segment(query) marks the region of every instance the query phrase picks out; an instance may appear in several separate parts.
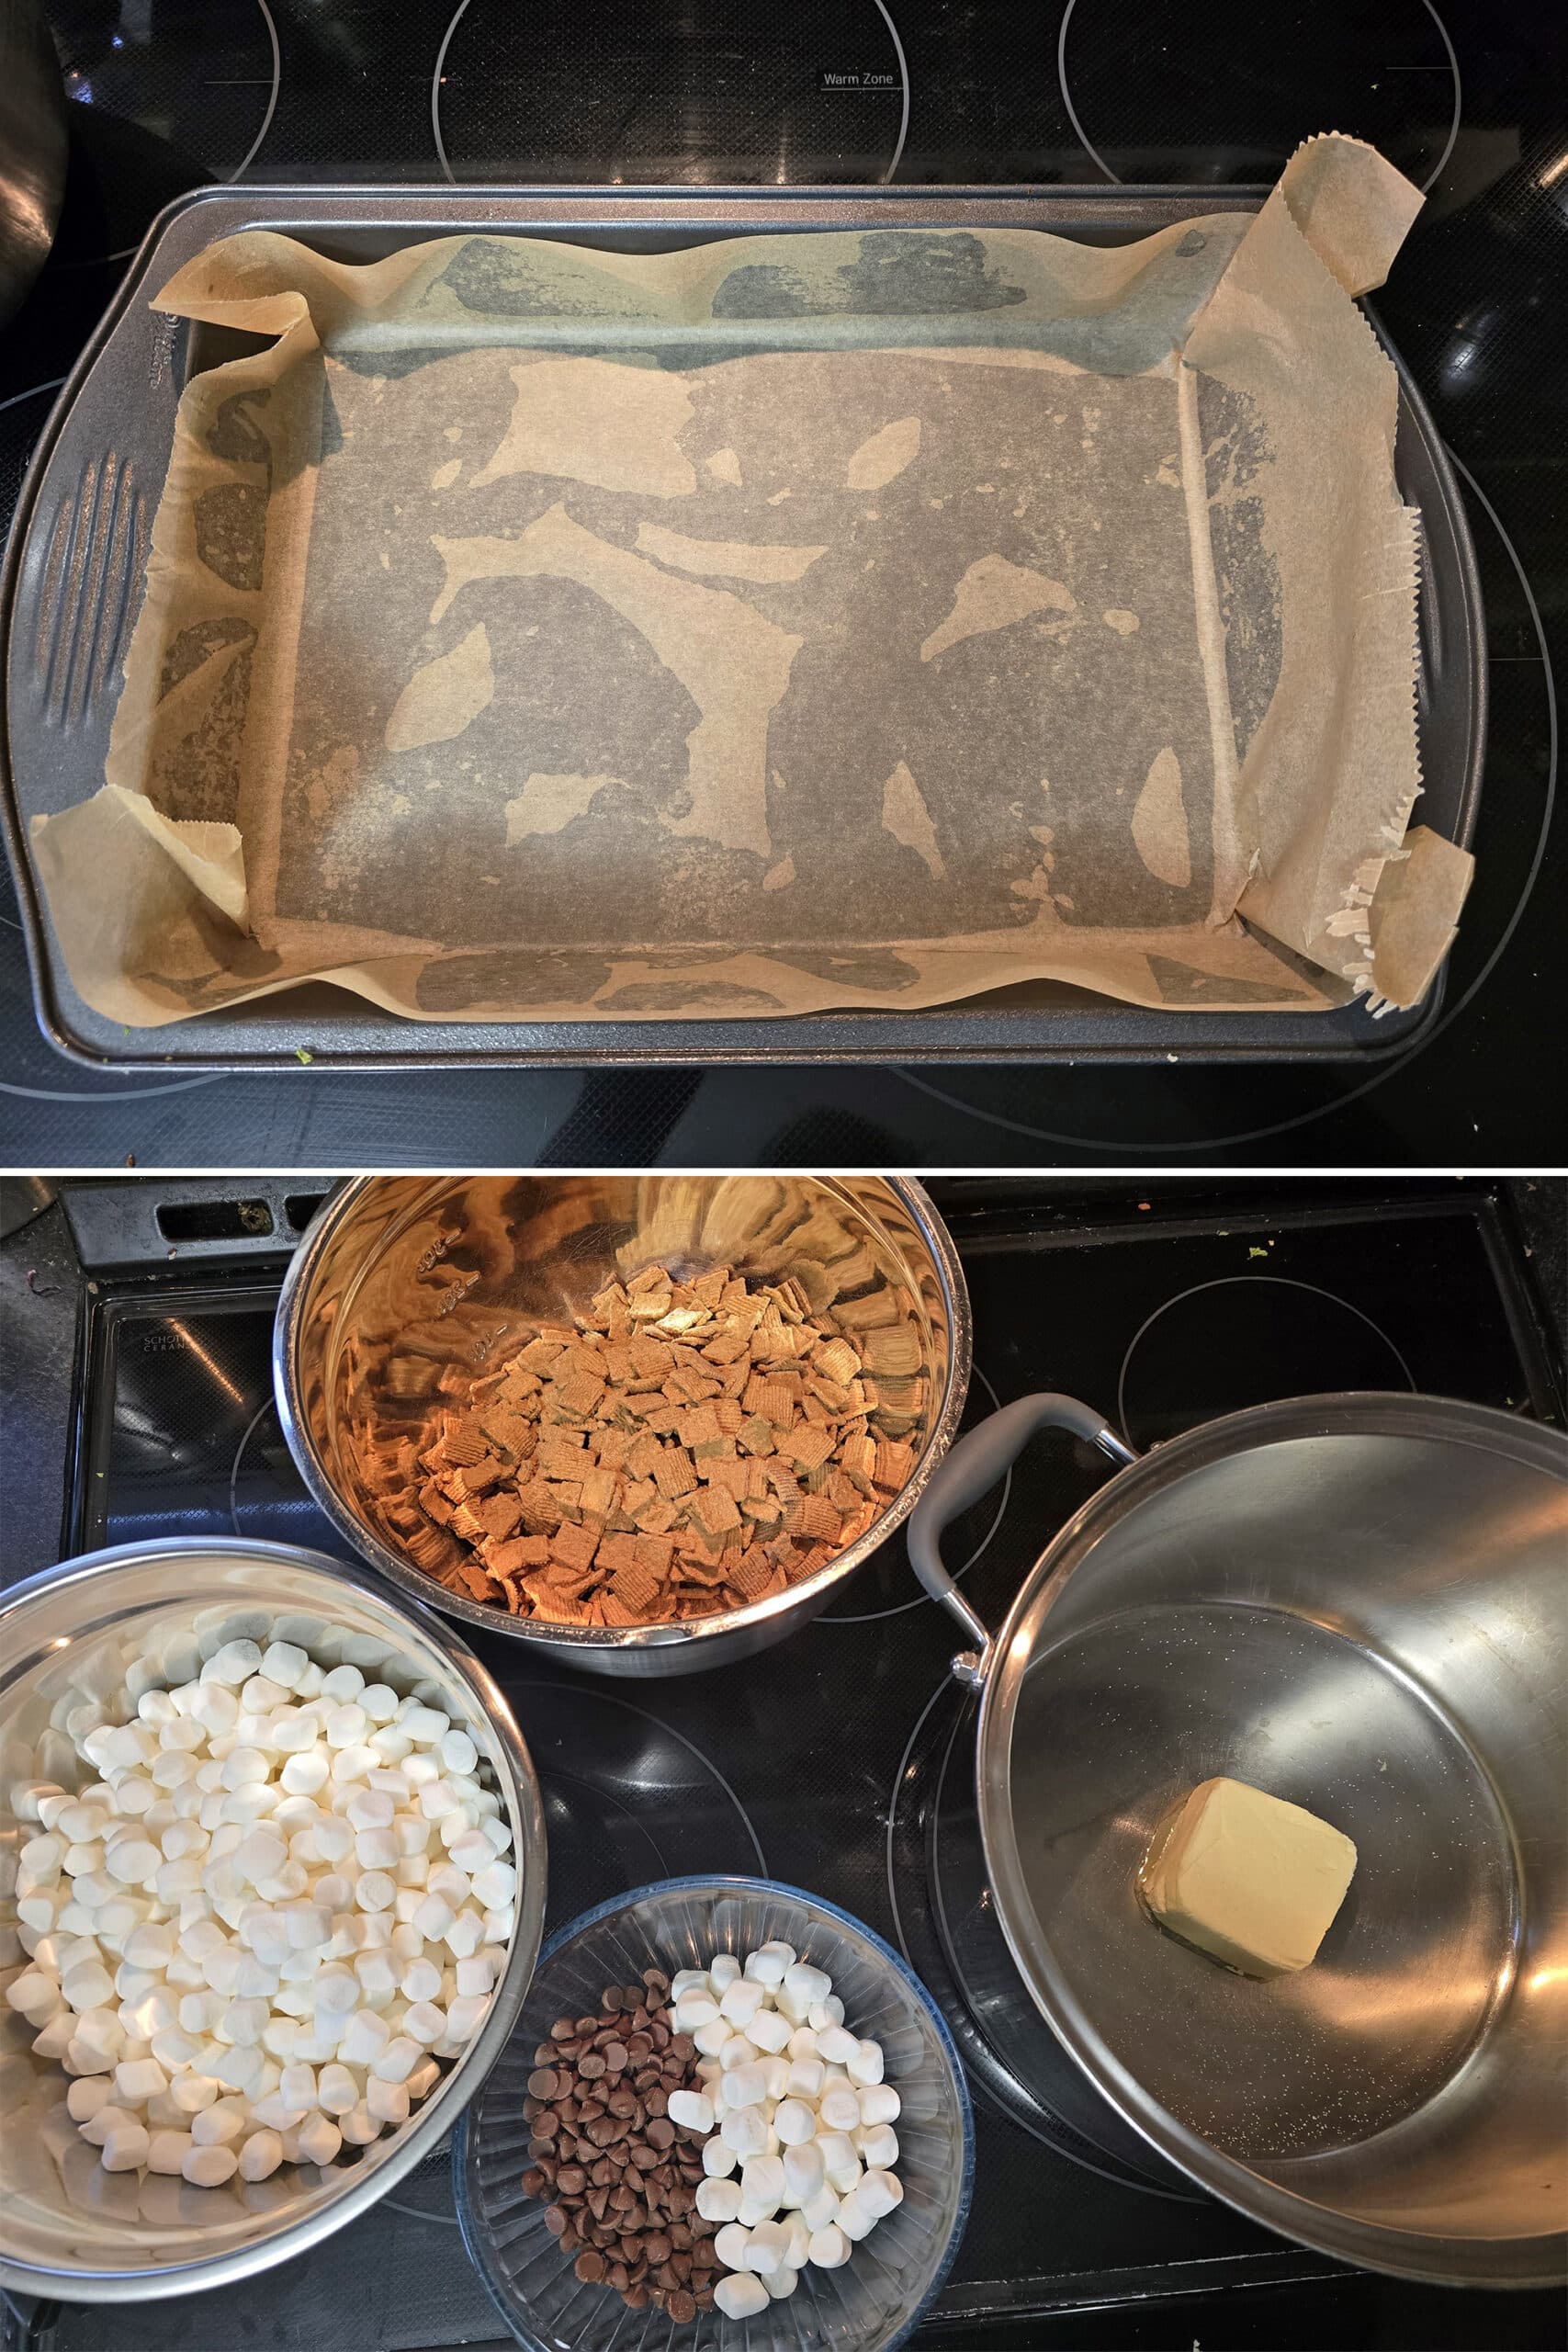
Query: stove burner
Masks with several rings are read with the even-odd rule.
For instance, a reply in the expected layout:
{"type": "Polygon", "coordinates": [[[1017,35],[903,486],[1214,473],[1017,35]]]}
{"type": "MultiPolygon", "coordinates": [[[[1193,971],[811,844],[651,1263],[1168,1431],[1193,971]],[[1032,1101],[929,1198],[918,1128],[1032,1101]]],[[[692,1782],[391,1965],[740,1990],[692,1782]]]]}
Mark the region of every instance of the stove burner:
{"type": "Polygon", "coordinates": [[[1221,1278],[1183,1291],[1154,1311],[1137,1329],[1122,1360],[1117,1388],[1117,1420],[1126,1442],[1142,1449],[1229,1412],[1285,1397],[1402,1385],[1414,1394],[1417,1385],[1396,1344],[1361,1310],[1329,1290],[1285,1277],[1260,1274],[1221,1278]]]}
{"type": "Polygon", "coordinates": [[[135,126],[197,166],[192,176],[238,179],[253,161],[271,124],[280,83],[280,52],[276,28],[267,0],[47,0],[46,12],[62,62],[67,96],[135,126]]]}
{"type": "Polygon", "coordinates": [[[750,1816],[725,1775],[689,1738],[639,1706],[574,1677],[571,1680],[502,1681],[538,1772],[544,1795],[549,1853],[549,1895],[546,1932],[628,1888],[682,1875],[718,1872],[768,1876],[762,1848],[750,1816]]]}
{"type": "Polygon", "coordinates": [[[852,17],[834,0],[803,0],[784,17],[743,1],[613,0],[592,11],[566,0],[545,0],[528,17],[528,40],[520,42],[518,17],[500,0],[459,0],[438,51],[432,88],[432,131],[443,173],[451,181],[731,184],[887,181],[897,170],[908,121],[908,85],[902,44],[885,0],[862,0],[852,17]],[[834,74],[876,81],[874,87],[822,86],[834,74]]]}
{"type": "MultiPolygon", "coordinates": [[[[886,1605],[850,1613],[832,1610],[822,1612],[814,1622],[817,1625],[857,1625],[897,1615],[931,1603],[923,1590],[908,1599],[908,1555],[901,1545],[884,1544],[861,1571],[851,1598],[863,1600],[874,1591],[886,1598],[886,1605]]],[[[954,1581],[960,1581],[987,1552],[1004,1518],[1011,1490],[1010,1467],[1001,1487],[997,1506],[977,1545],[954,1573],[954,1581]]],[[[999,1409],[1001,1399],[985,1373],[976,1365],[972,1368],[972,1380],[984,1388],[991,1410],[999,1409]]],[[[985,1414],[966,1411],[962,1426],[965,1430],[985,1414]]]]}
{"type": "Polygon", "coordinates": [[[1447,163],[1459,130],[1462,96],[1457,56],[1434,0],[1397,0],[1388,10],[1368,11],[1341,4],[1328,22],[1315,8],[1267,12],[1235,0],[1194,12],[1176,0],[1137,0],[1134,12],[1102,0],[1068,0],[1059,28],[1057,61],[1063,100],[1080,142],[1111,181],[1247,183],[1273,181],[1301,140],[1331,128],[1367,140],[1425,190],[1432,187],[1447,163]]]}
{"type": "Polygon", "coordinates": [[[255,1408],[238,1442],[231,1469],[228,1488],[229,1519],[235,1535],[243,1539],[280,1542],[350,1557],[333,1526],[310,1497],[282,1434],[273,1397],[269,1395],[255,1408]],[[265,1440],[255,1435],[265,1425],[265,1440]]]}
{"type": "Polygon", "coordinates": [[[1035,2139],[1107,2180],[1175,2200],[1199,2202],[1198,2194],[1125,2123],[1077,2067],[1038,2013],[1018,1973],[993,1910],[973,1794],[974,1705],[964,1701],[951,1677],[945,1675],[918,1718],[900,1763],[889,1805],[886,1853],[889,1898],[899,1948],[942,2008],[974,2086],[1035,2139]]]}

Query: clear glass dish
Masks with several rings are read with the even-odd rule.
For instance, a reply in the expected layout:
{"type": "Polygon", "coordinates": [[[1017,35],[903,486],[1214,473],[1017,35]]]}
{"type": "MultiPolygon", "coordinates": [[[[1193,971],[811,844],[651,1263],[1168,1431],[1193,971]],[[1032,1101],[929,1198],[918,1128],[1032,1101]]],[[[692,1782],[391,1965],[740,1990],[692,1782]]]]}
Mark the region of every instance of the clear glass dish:
{"type": "Polygon", "coordinates": [[[458,2214],[467,2248],[513,2334],[533,2352],[616,2352],[669,2346],[675,2352],[884,2352],[907,2341],[943,2283],[967,2220],[973,2180],[975,2135],[968,2091],[955,2048],[934,2003],[901,1959],[874,1933],[836,1905],[784,1883],[728,1877],[692,1878],[640,1888],[585,1913],[546,1943],[516,2029],[459,2125],[453,2163],[458,2214]],[[603,1985],[636,1980],[644,1969],[705,1966],[721,1951],[741,1956],[774,1937],[830,1974],[850,2030],[884,2046],[886,2077],[900,2092],[898,2173],[906,2196],[838,2269],[804,2268],[795,2292],[749,2319],[732,2322],[715,2310],[681,2327],[652,2308],[632,2312],[609,2287],[581,2283],[545,2225],[545,2204],[522,2191],[529,2132],[522,2111],[535,2048],[557,2017],[596,2009],[603,1985]]]}

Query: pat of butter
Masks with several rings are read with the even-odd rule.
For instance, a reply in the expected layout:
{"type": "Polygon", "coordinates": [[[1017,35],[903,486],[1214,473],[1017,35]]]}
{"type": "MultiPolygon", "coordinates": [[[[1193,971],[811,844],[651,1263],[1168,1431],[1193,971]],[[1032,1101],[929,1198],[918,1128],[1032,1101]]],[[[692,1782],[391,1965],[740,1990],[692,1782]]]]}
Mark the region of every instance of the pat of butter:
{"type": "Polygon", "coordinates": [[[1140,1875],[1140,1888],[1152,1915],[1175,1936],[1245,1975],[1265,1977],[1302,1969],[1312,1962],[1343,1900],[1358,1862],[1352,1839],[1312,1813],[1238,1781],[1222,1777],[1201,1783],[1165,1818],[1140,1875]]]}

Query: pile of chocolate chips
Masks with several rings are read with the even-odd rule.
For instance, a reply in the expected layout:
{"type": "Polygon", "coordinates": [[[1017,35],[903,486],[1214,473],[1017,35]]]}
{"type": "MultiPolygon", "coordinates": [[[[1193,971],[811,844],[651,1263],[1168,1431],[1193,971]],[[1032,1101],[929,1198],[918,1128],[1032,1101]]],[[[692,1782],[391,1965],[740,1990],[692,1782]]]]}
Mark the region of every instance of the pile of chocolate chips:
{"type": "Polygon", "coordinates": [[[661,1971],[649,1969],[639,1985],[604,1987],[598,2017],[559,2018],[536,2049],[524,2111],[532,2131],[524,2190],[547,2199],[546,2222],[582,2281],[608,2283],[635,2310],[655,2302],[673,2321],[683,2324],[712,2306],[718,2264],[712,2246],[715,2226],[695,2211],[695,2190],[703,2177],[699,2134],[671,2120],[666,2109],[671,2091],[703,2087],[694,2071],[695,2046],[690,2037],[674,2031],[665,2007],[671,1984],[661,1971]]]}

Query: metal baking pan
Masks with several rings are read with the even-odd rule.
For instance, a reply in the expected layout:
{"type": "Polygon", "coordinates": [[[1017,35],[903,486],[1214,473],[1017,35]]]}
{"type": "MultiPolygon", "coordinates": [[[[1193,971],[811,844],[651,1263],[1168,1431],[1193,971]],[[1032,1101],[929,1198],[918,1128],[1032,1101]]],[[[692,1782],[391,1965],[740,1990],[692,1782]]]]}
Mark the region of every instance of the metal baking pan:
{"type": "MultiPolygon", "coordinates": [[[[314,983],[161,1029],[129,1032],[93,1012],[76,994],[48,922],[26,844],[32,818],[79,803],[97,788],[180,392],[188,374],[228,356],[220,334],[153,314],[147,299],[210,241],[254,227],[286,232],[343,261],[370,262],[406,243],[471,231],[547,236],[615,251],[658,251],[749,233],[882,226],[1024,227],[1102,243],[1128,243],[1172,223],[1222,209],[1255,211],[1269,191],[1258,188],[414,188],[214,187],[178,198],[156,220],[49,419],[21,493],[0,590],[8,704],[0,752],[0,793],[42,1032],[67,1056],[114,1069],[293,1067],[302,1046],[317,1064],[382,1068],[930,1061],[1371,1063],[1410,1045],[1438,1019],[1441,978],[1421,1007],[1373,1020],[1361,1003],[1318,1014],[1151,1011],[1051,981],[1029,982],[942,1007],[716,1022],[476,1023],[402,1021],[339,989],[314,983]],[[66,564],[45,593],[48,551],[64,547],[66,564]]],[[[1397,474],[1403,495],[1422,511],[1425,551],[1418,706],[1425,823],[1463,845],[1472,831],[1481,778],[1485,714],[1484,639],[1475,559],[1456,483],[1427,409],[1397,354],[1400,384],[1397,474]]]]}

